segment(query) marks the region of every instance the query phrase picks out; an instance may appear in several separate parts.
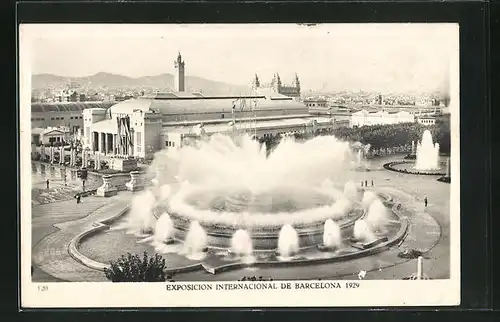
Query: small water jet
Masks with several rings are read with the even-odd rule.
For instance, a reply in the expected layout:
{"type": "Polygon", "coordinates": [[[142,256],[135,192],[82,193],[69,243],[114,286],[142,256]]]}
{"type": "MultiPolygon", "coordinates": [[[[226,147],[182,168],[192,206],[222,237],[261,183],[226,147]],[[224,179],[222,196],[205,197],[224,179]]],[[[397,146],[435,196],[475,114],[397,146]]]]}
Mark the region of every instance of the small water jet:
{"type": "Polygon", "coordinates": [[[369,209],[368,208],[374,200],[378,199],[378,197],[374,192],[370,191],[365,191],[361,202],[364,208],[367,209],[369,209]]]}
{"type": "Polygon", "coordinates": [[[171,243],[174,232],[174,228],[173,223],[168,213],[163,213],[158,219],[156,222],[154,230],[154,241],[157,243],[171,243]]]}
{"type": "Polygon", "coordinates": [[[187,257],[191,259],[196,260],[202,259],[205,255],[206,248],[208,239],[205,231],[198,221],[191,221],[188,232],[185,238],[183,248],[183,252],[187,257]]]}
{"type": "Polygon", "coordinates": [[[361,149],[357,151],[356,156],[356,165],[359,167],[363,166],[362,165],[362,153],[361,149]]]}
{"type": "Polygon", "coordinates": [[[339,225],[331,219],[327,219],[329,220],[326,220],[324,225],[323,244],[325,247],[332,248],[340,248],[342,242],[341,235],[341,230],[339,225]]]}
{"type": "Polygon", "coordinates": [[[141,193],[132,199],[130,210],[130,219],[129,226],[132,232],[147,234],[152,232],[156,221],[152,211],[156,202],[156,198],[152,191],[147,190],[141,193]]]}
{"type": "Polygon", "coordinates": [[[246,230],[238,229],[234,234],[231,241],[231,252],[239,256],[251,256],[253,253],[253,249],[252,240],[250,234],[246,230]]]}
{"type": "Polygon", "coordinates": [[[428,130],[424,130],[421,141],[417,143],[416,152],[416,159],[415,170],[436,170],[440,168],[439,163],[439,143],[433,143],[432,133],[428,130]]]}
{"type": "Polygon", "coordinates": [[[353,234],[354,239],[357,241],[361,242],[365,242],[365,243],[374,241],[376,238],[370,227],[370,225],[364,220],[357,220],[354,225],[353,234]]]}
{"type": "Polygon", "coordinates": [[[367,216],[366,214],[365,220],[371,227],[375,231],[384,228],[388,221],[387,209],[379,198],[373,200],[368,209],[367,216]]]}
{"type": "Polygon", "coordinates": [[[345,183],[344,188],[344,196],[351,200],[356,200],[358,196],[358,193],[356,184],[352,181],[349,181],[345,183]]]}
{"type": "Polygon", "coordinates": [[[290,224],[285,224],[281,229],[279,234],[278,243],[278,252],[281,257],[286,258],[291,257],[297,253],[299,249],[299,240],[298,235],[296,231],[290,224]]]}

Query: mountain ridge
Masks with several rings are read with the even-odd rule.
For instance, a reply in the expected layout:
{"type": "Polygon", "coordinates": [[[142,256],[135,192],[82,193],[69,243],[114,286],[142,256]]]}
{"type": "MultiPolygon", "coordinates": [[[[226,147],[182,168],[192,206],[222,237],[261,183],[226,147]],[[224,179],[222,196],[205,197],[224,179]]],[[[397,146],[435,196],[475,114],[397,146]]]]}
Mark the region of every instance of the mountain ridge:
{"type": "MultiPolygon", "coordinates": [[[[51,87],[63,87],[75,82],[85,89],[95,90],[102,89],[103,87],[111,89],[131,89],[140,87],[153,88],[164,90],[173,90],[174,75],[167,73],[149,76],[132,77],[105,72],[99,72],[94,75],[73,77],[63,76],[47,73],[36,74],[32,75],[32,90],[42,90],[51,87]]],[[[210,94],[237,94],[243,92],[248,91],[249,86],[238,85],[215,81],[195,76],[186,76],[186,91],[199,91],[210,94]]]]}

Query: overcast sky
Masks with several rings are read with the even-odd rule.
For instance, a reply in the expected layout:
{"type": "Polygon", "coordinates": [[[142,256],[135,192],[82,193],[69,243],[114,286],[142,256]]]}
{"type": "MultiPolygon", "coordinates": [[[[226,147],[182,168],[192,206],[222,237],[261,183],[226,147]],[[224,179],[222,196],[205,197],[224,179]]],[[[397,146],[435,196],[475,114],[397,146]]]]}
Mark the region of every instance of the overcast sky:
{"type": "Polygon", "coordinates": [[[21,47],[24,39],[29,43],[32,74],[47,73],[64,76],[86,76],[100,72],[107,72],[133,77],[158,75],[164,73],[173,73],[173,61],[180,50],[186,63],[186,74],[234,84],[249,84],[254,74],[258,74],[262,82],[268,82],[276,71],[280,73],[283,83],[291,83],[295,71],[299,75],[303,89],[360,90],[390,92],[446,90],[450,72],[450,61],[458,58],[458,26],[449,24],[324,24],[311,27],[288,24],[252,25],[248,24],[228,25],[73,25],[30,25],[21,27],[21,47]]]}

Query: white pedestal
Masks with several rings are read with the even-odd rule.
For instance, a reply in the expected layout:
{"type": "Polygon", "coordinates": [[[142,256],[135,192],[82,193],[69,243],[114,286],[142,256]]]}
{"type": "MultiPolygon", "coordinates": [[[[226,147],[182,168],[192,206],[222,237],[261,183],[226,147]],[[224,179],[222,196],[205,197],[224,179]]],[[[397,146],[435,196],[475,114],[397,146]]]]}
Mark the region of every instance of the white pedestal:
{"type": "Polygon", "coordinates": [[[132,171],[131,173],[130,171],[131,179],[128,183],[126,183],[127,190],[131,191],[135,191],[142,190],[144,187],[140,179],[140,172],[138,171],[132,171]]]}
{"type": "Polygon", "coordinates": [[[96,193],[98,197],[99,196],[104,197],[108,197],[116,195],[118,191],[116,187],[114,187],[111,183],[111,176],[103,176],[103,181],[104,181],[103,185],[98,188],[96,193]]]}
{"type": "Polygon", "coordinates": [[[137,168],[137,160],[133,159],[116,158],[112,158],[108,160],[110,168],[114,170],[123,171],[129,171],[137,168]]]}

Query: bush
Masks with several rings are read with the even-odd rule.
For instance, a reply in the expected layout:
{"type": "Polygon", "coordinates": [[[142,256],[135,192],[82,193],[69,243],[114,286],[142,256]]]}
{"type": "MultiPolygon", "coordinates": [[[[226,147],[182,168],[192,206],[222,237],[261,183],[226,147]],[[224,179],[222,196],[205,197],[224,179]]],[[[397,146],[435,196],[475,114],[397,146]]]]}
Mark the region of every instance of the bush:
{"type": "Polygon", "coordinates": [[[153,257],[148,257],[147,252],[144,252],[142,260],[139,255],[132,255],[131,253],[127,253],[127,255],[122,255],[118,260],[111,262],[110,268],[105,268],[105,274],[107,279],[113,282],[162,282],[166,281],[166,278],[164,270],[166,265],[164,258],[158,254],[153,257]]]}

